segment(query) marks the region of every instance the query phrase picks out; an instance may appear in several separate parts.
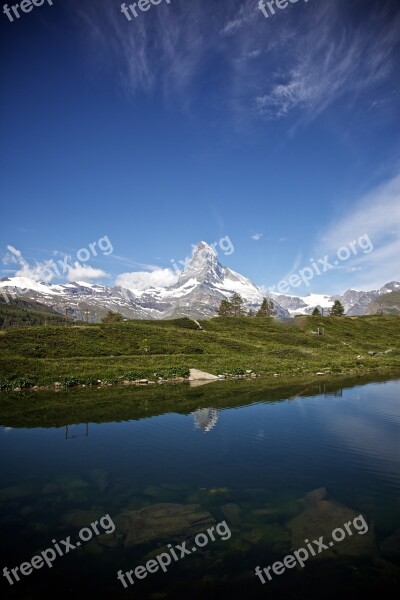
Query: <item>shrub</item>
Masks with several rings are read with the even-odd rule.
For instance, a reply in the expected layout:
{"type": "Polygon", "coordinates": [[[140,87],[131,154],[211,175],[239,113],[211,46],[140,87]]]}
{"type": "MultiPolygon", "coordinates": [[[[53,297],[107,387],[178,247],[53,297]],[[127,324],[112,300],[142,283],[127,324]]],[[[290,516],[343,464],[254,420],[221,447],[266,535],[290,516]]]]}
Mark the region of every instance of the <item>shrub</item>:
{"type": "Polygon", "coordinates": [[[13,388],[17,388],[26,389],[34,386],[34,381],[30,379],[24,378],[18,378],[12,381],[12,386],[13,388]]]}
{"type": "Polygon", "coordinates": [[[238,368],[234,369],[233,368],[232,375],[245,375],[246,373],[247,372],[243,369],[238,368]]]}
{"type": "Polygon", "coordinates": [[[143,372],[139,371],[130,371],[124,375],[123,379],[131,381],[142,379],[146,378],[146,376],[143,372]]]}
{"type": "Polygon", "coordinates": [[[81,380],[77,378],[71,378],[66,378],[61,381],[62,385],[67,388],[68,387],[73,387],[79,385],[81,382],[81,380]]]}
{"type": "Polygon", "coordinates": [[[0,391],[8,390],[12,389],[13,386],[10,380],[1,378],[0,381],[0,391]]]}
{"type": "Polygon", "coordinates": [[[196,323],[192,320],[186,317],[183,318],[175,319],[171,321],[176,327],[181,327],[179,328],[198,330],[198,327],[196,323]]]}
{"type": "Polygon", "coordinates": [[[121,379],[117,377],[109,377],[106,379],[102,380],[102,383],[107,384],[116,384],[121,382],[121,379]]]}

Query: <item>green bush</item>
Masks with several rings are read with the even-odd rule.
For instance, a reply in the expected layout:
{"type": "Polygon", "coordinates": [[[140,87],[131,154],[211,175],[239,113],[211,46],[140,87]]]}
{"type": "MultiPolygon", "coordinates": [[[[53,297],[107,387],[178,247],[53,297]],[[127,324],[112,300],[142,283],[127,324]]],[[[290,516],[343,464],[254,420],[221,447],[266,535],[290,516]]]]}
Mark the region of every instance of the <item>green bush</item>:
{"type": "Polygon", "coordinates": [[[13,388],[17,388],[26,389],[34,386],[35,384],[33,380],[25,378],[17,378],[11,382],[13,388]]]}
{"type": "Polygon", "coordinates": [[[123,379],[131,381],[142,379],[146,378],[146,375],[141,371],[130,371],[123,376],[123,379]]]}
{"type": "Polygon", "coordinates": [[[176,319],[169,321],[169,322],[173,324],[175,326],[180,328],[198,330],[198,327],[196,323],[192,320],[186,317],[182,318],[176,319]]]}
{"type": "Polygon", "coordinates": [[[246,373],[247,372],[243,369],[238,368],[234,369],[229,373],[235,376],[236,375],[245,375],[246,373]]]}
{"type": "Polygon", "coordinates": [[[10,380],[1,378],[0,381],[0,391],[13,389],[12,388],[13,386],[10,380]]]}
{"type": "Polygon", "coordinates": [[[80,384],[83,381],[77,378],[68,377],[68,378],[63,379],[61,382],[63,386],[67,388],[70,387],[74,387],[80,384]]]}
{"type": "Polygon", "coordinates": [[[107,377],[106,379],[102,380],[102,383],[107,384],[114,384],[121,383],[121,378],[115,377],[107,377]]]}

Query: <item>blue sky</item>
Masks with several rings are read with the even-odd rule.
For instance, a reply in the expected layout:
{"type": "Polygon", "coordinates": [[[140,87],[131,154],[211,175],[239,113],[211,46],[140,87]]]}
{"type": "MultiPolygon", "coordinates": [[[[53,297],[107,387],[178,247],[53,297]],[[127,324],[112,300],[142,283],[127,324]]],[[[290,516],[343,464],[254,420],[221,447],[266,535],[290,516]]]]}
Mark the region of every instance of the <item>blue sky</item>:
{"type": "MultiPolygon", "coordinates": [[[[130,22],[122,15],[119,1],[54,0],[53,5],[44,4],[11,23],[4,13],[0,15],[3,90],[0,113],[1,203],[0,276],[7,277],[19,273],[35,275],[35,265],[69,254],[75,262],[77,251],[107,235],[114,252],[98,255],[71,270],[67,278],[110,284],[122,281],[141,286],[171,283],[174,276],[171,260],[183,260],[200,239],[212,243],[228,236],[235,250],[227,256],[220,252],[221,262],[267,288],[309,264],[311,258],[334,257],[339,248],[367,233],[375,250],[356,255],[292,293],[339,293],[348,288],[369,289],[399,278],[400,224],[400,62],[399,58],[400,6],[397,2],[349,0],[300,0],[266,19],[253,0],[172,0],[153,7],[130,22]]],[[[66,276],[51,282],[66,282],[66,276]]]]}

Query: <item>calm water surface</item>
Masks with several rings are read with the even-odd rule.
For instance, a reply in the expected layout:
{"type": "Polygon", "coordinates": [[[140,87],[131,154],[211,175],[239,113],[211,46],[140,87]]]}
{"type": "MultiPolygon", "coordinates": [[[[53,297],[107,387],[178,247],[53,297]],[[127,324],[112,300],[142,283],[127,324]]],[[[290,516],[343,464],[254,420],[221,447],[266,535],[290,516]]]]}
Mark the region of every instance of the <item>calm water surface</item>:
{"type": "Polygon", "coordinates": [[[284,397],[280,400],[256,402],[241,406],[226,399],[225,408],[215,408],[211,402],[186,415],[173,412],[130,421],[95,424],[91,422],[55,428],[0,428],[1,475],[0,490],[1,570],[17,566],[49,547],[54,539],[76,538],[79,530],[108,513],[116,525],[115,533],[94,539],[55,561],[53,567],[36,570],[12,586],[2,577],[2,597],[31,599],[74,597],[171,599],[176,598],[327,598],[360,598],[370,593],[391,599],[400,588],[400,380],[395,380],[312,395],[284,397]],[[303,498],[315,489],[326,488],[327,527],[341,527],[344,510],[353,515],[364,514],[370,528],[361,545],[358,533],[354,549],[323,553],[308,561],[304,569],[293,568],[263,585],[254,573],[255,566],[267,567],[294,551],[307,523],[316,529],[306,534],[317,538],[325,532],[324,523],[318,523],[321,505],[309,506],[303,498]],[[225,520],[232,534],[229,540],[218,539],[170,566],[167,572],[154,572],[125,590],[116,577],[119,570],[129,571],[174,544],[193,539],[198,531],[207,531],[209,524],[193,529],[178,520],[187,505],[193,513],[218,523],[225,520]],[[172,511],[174,534],[165,534],[164,508],[172,511]],[[146,524],[140,510],[148,508],[146,524]]]}

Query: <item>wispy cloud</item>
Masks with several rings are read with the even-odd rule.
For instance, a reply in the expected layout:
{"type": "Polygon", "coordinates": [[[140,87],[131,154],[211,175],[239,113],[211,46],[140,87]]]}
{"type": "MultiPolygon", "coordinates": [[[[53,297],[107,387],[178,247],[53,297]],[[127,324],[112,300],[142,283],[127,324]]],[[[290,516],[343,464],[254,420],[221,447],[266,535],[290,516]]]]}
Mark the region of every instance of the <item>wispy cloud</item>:
{"type": "Polygon", "coordinates": [[[251,234],[251,239],[253,239],[255,241],[259,241],[263,237],[263,233],[256,233],[252,235],[251,234]]]}
{"type": "Polygon", "coordinates": [[[235,119],[282,118],[294,114],[307,120],[315,118],[334,102],[346,96],[352,99],[387,79],[396,61],[395,51],[400,27],[400,17],[388,2],[370,2],[355,20],[353,7],[337,0],[321,3],[298,3],[267,21],[258,9],[256,0],[223,0],[211,3],[198,0],[187,2],[162,3],[129,23],[120,12],[119,6],[102,0],[92,5],[81,5],[79,15],[85,24],[85,38],[93,43],[93,55],[99,69],[108,68],[114,71],[121,86],[129,97],[139,93],[163,92],[165,98],[178,98],[183,107],[203,101],[205,96],[235,119]]]}
{"type": "Polygon", "coordinates": [[[358,281],[368,288],[377,287],[389,281],[400,278],[399,256],[400,252],[400,173],[394,177],[372,190],[367,194],[353,203],[354,207],[352,211],[338,219],[327,228],[320,238],[317,252],[333,254],[341,247],[345,246],[363,235],[368,235],[374,247],[373,251],[367,254],[360,252],[345,265],[349,272],[360,270],[358,281]]]}
{"type": "Polygon", "coordinates": [[[183,96],[198,74],[203,59],[207,53],[207,15],[202,5],[198,0],[190,3],[182,2],[171,4],[162,3],[129,23],[121,14],[118,5],[99,1],[95,6],[84,5],[80,9],[80,15],[86,24],[85,33],[89,33],[89,39],[93,44],[94,56],[102,49],[100,60],[109,66],[116,66],[117,79],[127,95],[132,96],[139,92],[151,93],[156,87],[164,92],[166,96],[173,94],[183,96]]]}
{"type": "Polygon", "coordinates": [[[37,281],[40,281],[44,279],[44,273],[48,274],[48,281],[52,281],[54,274],[49,268],[52,264],[52,260],[49,260],[38,262],[34,265],[29,265],[28,261],[23,257],[22,252],[11,245],[7,245],[7,252],[3,255],[2,260],[3,264],[7,265],[14,264],[15,268],[13,271],[15,276],[24,277],[37,281]]]}
{"type": "Polygon", "coordinates": [[[273,80],[268,82],[266,93],[255,97],[256,110],[261,114],[270,118],[284,118],[297,109],[303,111],[309,119],[316,117],[335,101],[346,95],[354,97],[387,78],[394,63],[393,51],[398,43],[399,16],[389,21],[387,11],[374,12],[355,26],[338,7],[338,3],[332,2],[320,6],[310,13],[311,18],[303,23],[304,29],[301,36],[294,38],[287,56],[286,67],[275,72],[273,80]]]}
{"type": "Polygon", "coordinates": [[[256,9],[257,8],[255,0],[246,0],[239,8],[235,14],[228,19],[221,29],[220,34],[224,36],[228,36],[236,34],[244,25],[248,26],[258,16],[256,9]]]}
{"type": "Polygon", "coordinates": [[[8,265],[14,264],[16,268],[3,271],[12,273],[17,277],[24,277],[36,281],[45,281],[49,283],[55,279],[67,279],[69,282],[78,280],[83,281],[91,281],[97,279],[104,278],[109,276],[104,270],[86,265],[82,264],[77,261],[72,264],[70,262],[71,257],[58,252],[53,252],[53,255],[61,255],[66,258],[65,262],[62,267],[56,264],[53,259],[42,261],[36,261],[34,265],[30,265],[23,255],[22,252],[11,245],[7,245],[7,249],[2,258],[3,264],[8,265]]]}

